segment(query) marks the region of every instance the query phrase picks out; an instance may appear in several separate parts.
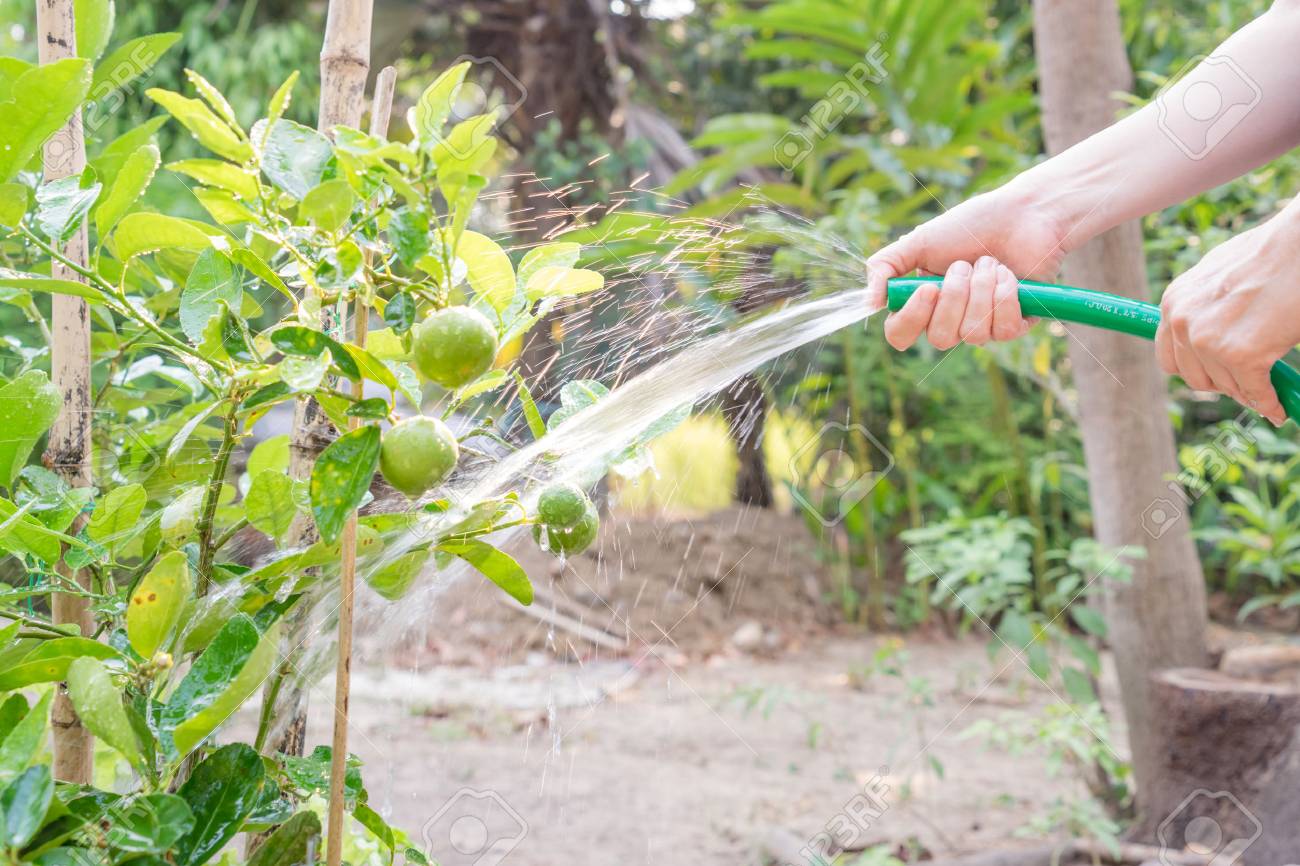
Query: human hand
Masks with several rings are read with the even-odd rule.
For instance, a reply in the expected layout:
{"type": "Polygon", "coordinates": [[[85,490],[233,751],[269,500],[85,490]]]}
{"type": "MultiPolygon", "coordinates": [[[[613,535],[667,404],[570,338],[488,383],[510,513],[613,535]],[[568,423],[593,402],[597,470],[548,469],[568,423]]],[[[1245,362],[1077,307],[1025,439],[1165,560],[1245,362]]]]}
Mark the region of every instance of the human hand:
{"type": "Polygon", "coordinates": [[[1197,264],[1174,280],[1166,289],[1161,302],[1162,316],[1156,339],[1157,356],[1164,372],[1181,377],[1191,388],[1226,394],[1280,426],[1287,418],[1268,376],[1272,365],[1300,341],[1300,311],[1295,294],[1300,265],[1295,259],[1296,242],[1300,239],[1300,219],[1288,209],[1265,224],[1237,236],[1210,251],[1197,264]]]}
{"type": "Polygon", "coordinates": [[[901,310],[891,315],[885,323],[886,340],[900,351],[912,345],[924,331],[935,348],[948,349],[962,342],[978,345],[991,340],[1008,340],[1023,336],[1032,322],[1022,317],[1018,297],[1018,277],[1049,279],[1055,275],[1066,253],[1064,220],[1033,202],[1033,197],[1009,185],[970,200],[933,219],[876,253],[868,261],[868,285],[872,306],[885,306],[888,279],[914,272],[946,275],[942,285],[930,284],[920,287],[901,310]]]}

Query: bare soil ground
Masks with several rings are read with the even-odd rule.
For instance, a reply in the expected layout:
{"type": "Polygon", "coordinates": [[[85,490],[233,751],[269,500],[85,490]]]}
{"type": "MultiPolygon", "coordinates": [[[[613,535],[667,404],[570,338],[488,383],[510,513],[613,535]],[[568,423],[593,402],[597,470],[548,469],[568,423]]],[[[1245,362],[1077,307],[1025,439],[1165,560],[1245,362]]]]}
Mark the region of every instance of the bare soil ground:
{"type": "MultiPolygon", "coordinates": [[[[1053,799],[1082,792],[1074,779],[1049,777],[1043,756],[1033,749],[1013,757],[961,736],[975,721],[1040,712],[1056,699],[1014,658],[989,658],[984,635],[961,640],[867,635],[838,625],[824,600],[829,583],[799,522],[787,516],[736,509],[688,521],[651,517],[607,520],[598,550],[556,568],[547,558],[518,551],[546,598],[538,606],[570,617],[560,629],[508,607],[485,581],[467,581],[439,595],[425,636],[393,645],[383,634],[366,634],[354,679],[352,749],[363,759],[373,805],[441,857],[444,866],[466,863],[565,866],[572,864],[762,864],[761,845],[775,833],[800,845],[827,829],[856,846],[914,844],[936,856],[1015,844],[1015,832],[1053,799]],[[592,643],[575,634],[574,621],[617,641],[592,643]]],[[[329,742],[331,684],[315,689],[310,742],[329,742]]],[[[1102,690],[1113,703],[1113,677],[1102,690]]]]}

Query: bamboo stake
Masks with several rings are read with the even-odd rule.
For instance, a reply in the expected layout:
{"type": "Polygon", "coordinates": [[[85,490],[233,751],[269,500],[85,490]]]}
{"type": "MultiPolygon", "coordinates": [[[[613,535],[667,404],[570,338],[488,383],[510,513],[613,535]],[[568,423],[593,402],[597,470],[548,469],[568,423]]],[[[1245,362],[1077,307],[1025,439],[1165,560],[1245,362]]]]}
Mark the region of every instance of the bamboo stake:
{"type": "MultiPolygon", "coordinates": [[[[51,380],[63,398],[63,407],[50,432],[44,462],[71,487],[89,487],[92,482],[90,467],[91,407],[90,366],[90,325],[87,301],[77,297],[54,295],[52,301],[51,380]]],[[[93,766],[93,739],[76,714],[64,686],[60,685],[53,705],[51,721],[54,731],[53,775],[60,780],[84,784],[91,782],[93,766]]],[[[76,56],[74,0],[36,0],[39,62],[45,64],[76,56]]],[[[86,163],[83,128],[79,109],[64,127],[44,144],[44,181],[49,181],[82,173],[86,163]]],[[[87,598],[55,591],[51,603],[54,623],[79,625],[82,635],[91,635],[93,626],[87,598]]],[[[84,267],[87,260],[87,237],[84,223],[61,251],[68,260],[84,267]]],[[[52,277],[85,282],[80,275],[60,262],[52,263],[52,277]]],[[[61,564],[59,572],[88,588],[89,574],[68,572],[61,564]]],[[[82,514],[68,531],[76,534],[86,518],[82,514]]]]}
{"type": "MultiPolygon", "coordinates": [[[[345,525],[341,545],[340,600],[338,611],[338,652],[336,672],[329,803],[327,833],[327,866],[339,866],[341,861],[345,799],[344,794],[347,752],[356,565],[357,517],[355,512],[345,525]]],[[[396,73],[395,67],[388,66],[377,77],[371,115],[370,131],[372,135],[386,136],[391,110],[396,73]]],[[[354,343],[364,349],[368,330],[369,299],[364,292],[359,292],[354,303],[354,343]]],[[[363,381],[356,381],[352,383],[353,396],[361,400],[364,395],[363,381]]],[[[348,429],[358,429],[360,418],[351,418],[348,429]]]]}
{"type": "MultiPolygon", "coordinates": [[[[318,129],[328,136],[338,124],[359,128],[365,96],[365,84],[368,74],[373,0],[330,0],[320,61],[321,83],[318,129]]],[[[274,741],[272,751],[297,755],[304,753],[307,712],[307,696],[305,686],[296,679],[293,657],[311,633],[310,605],[305,604],[293,615],[285,642],[286,656],[263,694],[263,701],[276,702],[283,689],[283,711],[289,717],[284,730],[274,741]]],[[[317,401],[309,399],[297,401],[290,440],[290,476],[300,480],[308,480],[317,456],[331,440],[331,425],[317,401]]],[[[291,550],[311,545],[317,537],[311,520],[301,515],[291,525],[286,541],[291,550]]],[[[321,310],[319,325],[324,332],[335,335],[339,328],[339,317],[335,308],[329,305],[321,310]]],[[[276,706],[270,706],[271,717],[276,716],[276,706]]]]}

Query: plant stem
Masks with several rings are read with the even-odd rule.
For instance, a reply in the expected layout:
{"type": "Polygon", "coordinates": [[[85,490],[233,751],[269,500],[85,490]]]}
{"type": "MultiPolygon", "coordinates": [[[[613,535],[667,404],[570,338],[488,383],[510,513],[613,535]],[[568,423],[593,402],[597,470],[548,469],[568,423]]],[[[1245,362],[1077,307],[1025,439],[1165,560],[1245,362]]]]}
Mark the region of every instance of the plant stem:
{"type": "Polygon", "coordinates": [[[211,570],[215,554],[220,545],[213,545],[213,537],[216,511],[232,451],[237,439],[239,401],[233,393],[226,395],[231,404],[226,416],[222,439],[207,487],[197,528],[199,535],[199,550],[198,577],[196,592],[199,597],[205,596],[211,583],[211,570]]]}

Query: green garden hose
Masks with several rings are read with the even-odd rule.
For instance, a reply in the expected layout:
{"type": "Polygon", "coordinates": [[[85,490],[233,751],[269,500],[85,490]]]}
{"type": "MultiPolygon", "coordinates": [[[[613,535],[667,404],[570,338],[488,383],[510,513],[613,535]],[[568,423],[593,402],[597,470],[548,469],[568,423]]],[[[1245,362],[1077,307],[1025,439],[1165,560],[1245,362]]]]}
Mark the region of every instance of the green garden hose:
{"type": "MultiPolygon", "coordinates": [[[[1160,319],[1160,309],[1154,305],[1123,297],[1095,291],[1031,281],[1020,281],[1019,298],[1023,314],[1107,329],[1147,339],[1154,339],[1160,319]]],[[[1300,423],[1300,373],[1281,360],[1273,365],[1270,378],[1287,416],[1300,423]]],[[[888,280],[888,308],[893,311],[899,310],[920,286],[927,283],[942,283],[943,277],[905,277],[888,280]]]]}

